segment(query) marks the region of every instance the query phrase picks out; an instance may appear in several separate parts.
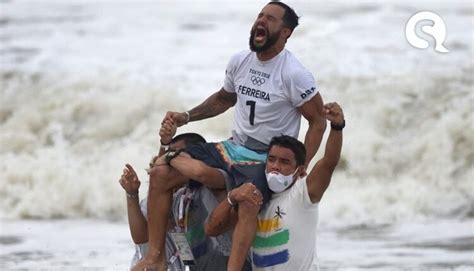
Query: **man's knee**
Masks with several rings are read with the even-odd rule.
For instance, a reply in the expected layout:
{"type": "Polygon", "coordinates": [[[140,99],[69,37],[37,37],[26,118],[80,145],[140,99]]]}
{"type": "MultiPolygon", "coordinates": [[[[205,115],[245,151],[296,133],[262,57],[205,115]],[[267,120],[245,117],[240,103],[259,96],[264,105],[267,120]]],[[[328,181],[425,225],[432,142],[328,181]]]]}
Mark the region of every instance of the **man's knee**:
{"type": "Polygon", "coordinates": [[[168,180],[170,168],[169,166],[161,166],[159,167],[154,167],[149,173],[150,176],[149,181],[149,189],[152,190],[165,191],[169,189],[168,187],[167,187],[169,183],[168,180]]]}
{"type": "Polygon", "coordinates": [[[174,188],[187,183],[189,180],[188,178],[182,175],[175,169],[169,166],[165,165],[161,165],[159,166],[155,166],[150,172],[150,177],[149,190],[158,191],[166,191],[168,192],[174,188]]]}

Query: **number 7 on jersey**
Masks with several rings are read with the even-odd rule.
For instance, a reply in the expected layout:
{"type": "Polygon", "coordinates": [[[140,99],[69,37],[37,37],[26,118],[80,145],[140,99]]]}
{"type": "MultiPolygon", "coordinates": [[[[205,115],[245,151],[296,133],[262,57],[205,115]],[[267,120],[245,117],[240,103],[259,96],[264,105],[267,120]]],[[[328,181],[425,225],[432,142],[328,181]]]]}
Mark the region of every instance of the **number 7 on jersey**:
{"type": "Polygon", "coordinates": [[[256,102],[254,101],[252,101],[248,100],[247,102],[246,100],[246,105],[249,106],[250,106],[249,122],[252,126],[254,125],[255,111],[256,102]]]}

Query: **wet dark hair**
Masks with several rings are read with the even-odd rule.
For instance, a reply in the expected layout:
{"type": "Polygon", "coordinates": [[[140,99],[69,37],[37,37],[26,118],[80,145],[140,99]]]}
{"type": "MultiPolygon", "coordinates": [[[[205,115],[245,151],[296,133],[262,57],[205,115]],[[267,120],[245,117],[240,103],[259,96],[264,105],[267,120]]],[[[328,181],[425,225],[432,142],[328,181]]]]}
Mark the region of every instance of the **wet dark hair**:
{"type": "Polygon", "coordinates": [[[186,146],[201,143],[206,143],[206,140],[200,135],[196,133],[184,133],[176,136],[171,140],[170,144],[176,143],[176,142],[180,141],[184,141],[184,143],[186,146]]]}
{"type": "Polygon", "coordinates": [[[275,0],[268,3],[268,4],[277,5],[281,7],[285,10],[285,13],[282,19],[286,27],[290,28],[292,33],[299,24],[299,17],[293,9],[286,4],[282,2],[278,1],[275,0]]]}
{"type": "Polygon", "coordinates": [[[277,146],[286,148],[291,149],[295,156],[296,162],[297,167],[305,164],[306,150],[304,144],[295,138],[290,136],[284,135],[280,135],[282,136],[273,137],[269,145],[268,151],[268,153],[273,146],[277,146]]]}

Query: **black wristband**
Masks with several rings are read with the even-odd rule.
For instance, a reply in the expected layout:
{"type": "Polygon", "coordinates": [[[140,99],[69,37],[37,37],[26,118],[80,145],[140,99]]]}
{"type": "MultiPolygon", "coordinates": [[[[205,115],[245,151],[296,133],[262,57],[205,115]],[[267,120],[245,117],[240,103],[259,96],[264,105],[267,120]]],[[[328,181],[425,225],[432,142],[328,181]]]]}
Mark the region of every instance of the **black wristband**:
{"type": "Polygon", "coordinates": [[[163,143],[160,138],[160,144],[161,144],[160,148],[164,150],[166,152],[169,150],[171,142],[167,144],[163,143]]]}
{"type": "Polygon", "coordinates": [[[169,165],[172,159],[176,158],[183,150],[181,148],[180,150],[172,151],[171,151],[167,153],[166,152],[165,159],[165,163],[169,165]]]}
{"type": "Polygon", "coordinates": [[[331,128],[337,131],[339,131],[343,130],[343,129],[345,126],[345,120],[343,120],[342,124],[337,125],[332,122],[331,123],[331,128]]]}
{"type": "Polygon", "coordinates": [[[170,142],[166,144],[161,141],[161,138],[160,140],[160,144],[163,145],[169,145],[172,143],[170,142]]]}

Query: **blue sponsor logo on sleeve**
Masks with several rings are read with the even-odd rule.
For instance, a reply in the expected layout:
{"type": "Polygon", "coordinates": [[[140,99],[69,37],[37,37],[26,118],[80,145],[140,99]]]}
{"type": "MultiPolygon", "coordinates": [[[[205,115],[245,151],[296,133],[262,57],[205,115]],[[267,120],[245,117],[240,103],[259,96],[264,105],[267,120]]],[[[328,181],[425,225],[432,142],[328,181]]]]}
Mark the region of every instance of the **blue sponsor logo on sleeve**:
{"type": "Polygon", "coordinates": [[[301,99],[304,99],[314,92],[316,89],[317,88],[313,87],[312,88],[307,90],[303,93],[300,95],[301,99]]]}

